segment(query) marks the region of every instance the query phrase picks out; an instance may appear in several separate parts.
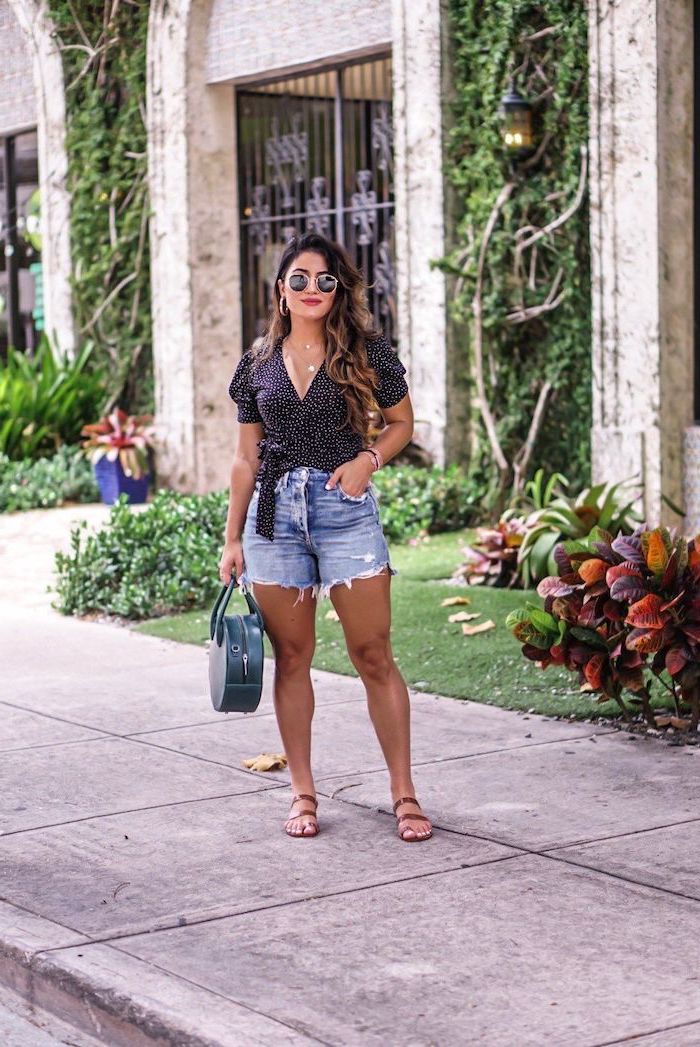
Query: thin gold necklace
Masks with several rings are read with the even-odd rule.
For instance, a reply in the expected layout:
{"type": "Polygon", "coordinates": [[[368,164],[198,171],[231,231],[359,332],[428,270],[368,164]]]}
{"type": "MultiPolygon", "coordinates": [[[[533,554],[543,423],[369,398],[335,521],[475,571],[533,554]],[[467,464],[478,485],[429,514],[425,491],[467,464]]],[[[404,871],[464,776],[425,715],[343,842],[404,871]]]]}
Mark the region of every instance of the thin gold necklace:
{"type": "MultiPolygon", "coordinates": [[[[287,340],[287,344],[286,347],[288,351],[291,350],[292,354],[300,351],[287,340]]],[[[322,346],[314,346],[310,343],[305,343],[304,349],[308,351],[313,348],[315,350],[323,348],[322,346]]],[[[312,373],[317,370],[317,365],[311,364],[304,364],[307,370],[312,373]]],[[[325,357],[325,350],[324,352],[324,359],[325,357]]]]}

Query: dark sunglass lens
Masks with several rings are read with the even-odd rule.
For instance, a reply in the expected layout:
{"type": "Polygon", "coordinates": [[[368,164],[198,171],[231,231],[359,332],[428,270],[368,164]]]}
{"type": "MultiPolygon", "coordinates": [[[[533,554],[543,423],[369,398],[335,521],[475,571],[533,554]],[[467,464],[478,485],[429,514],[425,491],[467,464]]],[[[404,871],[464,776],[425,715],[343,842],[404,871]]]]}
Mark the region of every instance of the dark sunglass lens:
{"type": "Polygon", "coordinates": [[[303,274],[292,274],[289,279],[289,285],[291,289],[297,292],[305,289],[308,283],[308,278],[303,274]]]}
{"type": "Polygon", "coordinates": [[[317,285],[319,290],[324,293],[330,293],[335,289],[337,282],[336,278],[329,274],[325,274],[318,277],[317,285]]]}

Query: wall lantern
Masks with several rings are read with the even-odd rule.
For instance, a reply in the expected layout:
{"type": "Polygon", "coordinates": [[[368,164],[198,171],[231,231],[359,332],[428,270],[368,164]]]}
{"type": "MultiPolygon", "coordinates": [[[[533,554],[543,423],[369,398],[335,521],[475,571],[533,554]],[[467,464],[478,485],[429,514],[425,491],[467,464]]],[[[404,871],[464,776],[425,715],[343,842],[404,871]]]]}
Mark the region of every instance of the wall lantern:
{"type": "Polygon", "coordinates": [[[508,155],[515,159],[520,159],[529,155],[533,149],[533,111],[531,103],[521,96],[511,81],[508,91],[502,98],[502,111],[504,115],[503,130],[503,139],[508,155]]]}

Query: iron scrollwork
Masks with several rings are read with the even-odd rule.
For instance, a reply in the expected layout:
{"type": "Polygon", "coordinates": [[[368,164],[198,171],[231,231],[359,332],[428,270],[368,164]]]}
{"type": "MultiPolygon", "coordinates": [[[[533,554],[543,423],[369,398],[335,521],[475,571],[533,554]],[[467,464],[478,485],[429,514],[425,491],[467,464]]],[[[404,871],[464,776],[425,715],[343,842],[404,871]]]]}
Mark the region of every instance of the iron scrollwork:
{"type": "Polygon", "coordinates": [[[296,112],[292,117],[292,130],[288,134],[279,135],[279,118],[272,117],[272,135],[265,141],[265,155],[267,165],[273,169],[273,182],[281,187],[282,193],[281,208],[286,209],[293,207],[295,202],[291,189],[292,181],[301,182],[307,177],[308,144],[306,132],[301,130],[303,115],[296,112]]]}
{"type": "Polygon", "coordinates": [[[374,230],[376,219],[377,196],[375,190],[371,189],[372,181],[372,172],[367,169],[357,171],[356,180],[358,191],[352,194],[350,212],[353,224],[358,230],[356,241],[358,245],[366,245],[372,243],[374,236],[374,230]]]}
{"type": "Polygon", "coordinates": [[[378,114],[372,121],[372,150],[377,158],[376,162],[378,169],[384,171],[390,179],[393,173],[393,157],[394,135],[393,125],[389,105],[385,102],[380,102],[378,109],[378,114]]]}
{"type": "Polygon", "coordinates": [[[328,235],[330,231],[330,197],[325,193],[326,181],[325,176],[317,176],[312,179],[310,196],[307,201],[307,228],[311,231],[324,235],[328,235]]]}

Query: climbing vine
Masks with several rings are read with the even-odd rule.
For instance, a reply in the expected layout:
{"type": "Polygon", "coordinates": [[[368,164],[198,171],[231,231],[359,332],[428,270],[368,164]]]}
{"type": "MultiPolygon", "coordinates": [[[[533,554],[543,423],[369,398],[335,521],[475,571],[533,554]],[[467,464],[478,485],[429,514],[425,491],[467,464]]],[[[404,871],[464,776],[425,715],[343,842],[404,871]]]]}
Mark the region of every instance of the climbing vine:
{"type": "Polygon", "coordinates": [[[488,487],[490,504],[499,508],[537,467],[564,472],[576,486],[590,481],[591,379],[590,281],[587,195],[587,30],[585,5],[573,0],[449,0],[454,88],[446,170],[459,206],[453,249],[441,266],[453,274],[452,315],[467,330],[475,433],[470,470],[488,487]],[[520,93],[535,105],[536,152],[526,160],[513,165],[504,154],[500,101],[513,77],[520,93]]]}
{"type": "Polygon", "coordinates": [[[142,0],[48,0],[64,68],[67,117],[68,185],[71,196],[71,240],[73,301],[79,337],[96,342],[95,362],[108,364],[108,406],[116,402],[133,412],[151,410],[153,394],[148,227],[149,203],[147,167],[145,105],[146,45],[149,3],[142,0]]]}

